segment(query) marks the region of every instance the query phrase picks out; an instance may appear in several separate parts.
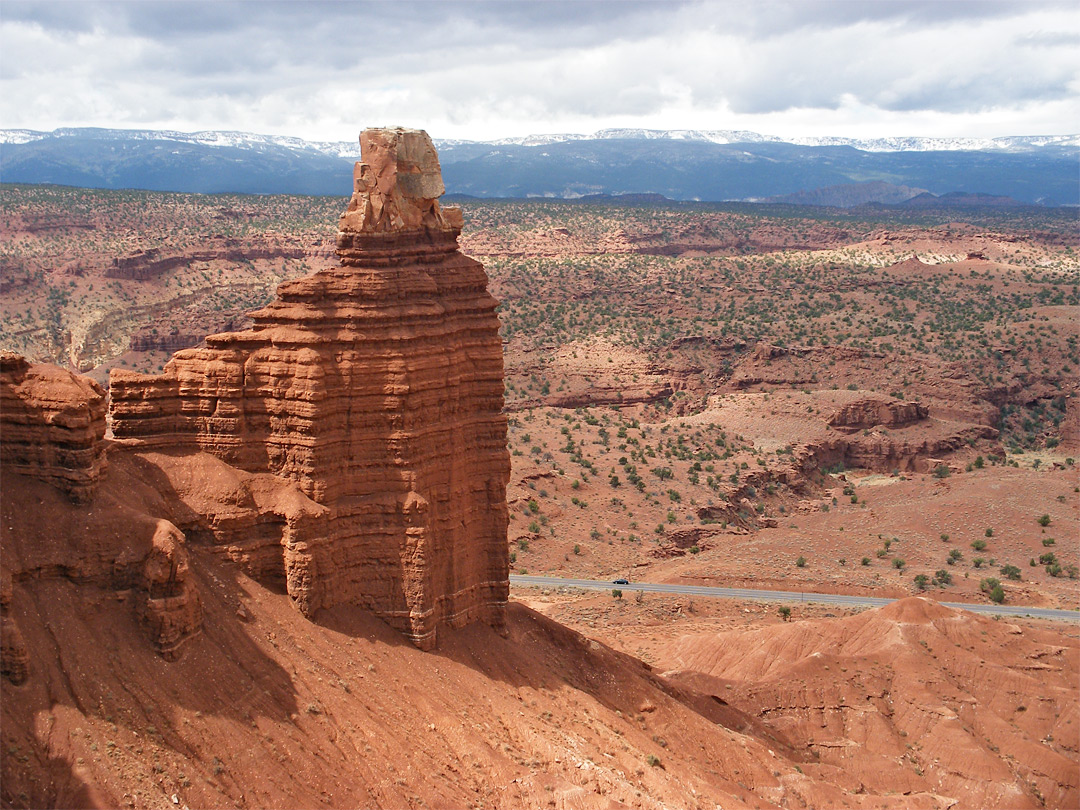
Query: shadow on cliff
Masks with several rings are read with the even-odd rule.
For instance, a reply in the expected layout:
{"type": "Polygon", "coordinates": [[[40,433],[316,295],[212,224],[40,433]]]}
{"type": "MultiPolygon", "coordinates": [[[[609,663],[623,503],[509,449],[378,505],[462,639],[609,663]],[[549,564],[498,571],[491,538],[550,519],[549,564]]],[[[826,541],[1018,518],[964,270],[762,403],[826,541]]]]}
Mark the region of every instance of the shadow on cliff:
{"type": "Polygon", "coordinates": [[[72,746],[61,741],[81,727],[87,734],[104,734],[107,740],[122,741],[129,732],[173,750],[190,751],[196,745],[184,718],[207,714],[250,727],[256,717],[287,723],[297,710],[296,688],[290,675],[262,645],[266,630],[239,613],[243,574],[204,548],[188,545],[189,578],[198,592],[204,614],[201,631],[179,644],[179,659],[167,662],[155,648],[140,618],[138,590],[113,572],[127,565],[127,557],[145,552],[146,533],[159,518],[170,516],[163,509],[168,492],[132,481],[132,468],[117,456],[101,481],[97,494],[87,506],[74,505],[49,484],[19,475],[4,475],[3,522],[3,561],[6,574],[12,575],[10,610],[29,651],[28,680],[20,686],[2,681],[4,740],[20,739],[27,758],[4,757],[5,802],[22,803],[18,794],[27,792],[30,806],[94,806],[93,792],[80,791],[77,775],[60,773],[72,746]],[[26,788],[10,793],[5,790],[9,779],[19,784],[21,773],[49,775],[31,794],[26,788]],[[47,791],[50,801],[36,804],[47,791]],[[42,722],[55,724],[43,732],[42,722]]]}
{"type": "MultiPolygon", "coordinates": [[[[497,681],[524,692],[539,691],[555,696],[570,690],[582,693],[613,712],[633,717],[663,694],[716,725],[755,737],[795,762],[812,762],[817,759],[809,750],[796,747],[784,735],[707,691],[698,691],[691,682],[677,682],[657,674],[644,662],[589,638],[521,604],[510,601],[507,607],[507,630],[505,635],[480,622],[458,629],[439,628],[438,649],[421,655],[431,657],[433,671],[439,671],[439,659],[469,668],[486,680],[497,681]]],[[[358,608],[340,607],[320,612],[317,623],[330,630],[354,638],[365,638],[371,642],[411,648],[412,644],[382,621],[358,608]]]]}

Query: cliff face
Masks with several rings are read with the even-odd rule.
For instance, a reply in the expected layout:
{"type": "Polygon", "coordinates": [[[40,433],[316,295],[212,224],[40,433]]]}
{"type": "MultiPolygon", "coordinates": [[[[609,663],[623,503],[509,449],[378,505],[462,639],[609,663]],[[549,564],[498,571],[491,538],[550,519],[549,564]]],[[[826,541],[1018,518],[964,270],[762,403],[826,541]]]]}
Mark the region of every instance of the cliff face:
{"type": "Polygon", "coordinates": [[[167,658],[175,658],[184,642],[200,633],[202,617],[200,597],[188,574],[188,559],[182,534],[173,523],[139,510],[154,501],[158,494],[144,484],[142,492],[125,476],[125,466],[106,477],[105,400],[103,389],[91,380],[48,364],[32,364],[18,355],[2,353],[0,362],[0,553],[0,673],[16,685],[28,679],[32,661],[15,614],[28,596],[20,587],[30,581],[77,583],[122,593],[157,650],[167,658]]]}
{"type": "MultiPolygon", "coordinates": [[[[210,336],[205,348],[182,351],[155,377],[114,370],[110,380],[114,437],[135,448],[200,449],[250,473],[271,473],[296,483],[303,495],[327,511],[316,519],[284,519],[280,532],[264,532],[264,550],[248,549],[261,562],[253,575],[283,579],[294,604],[307,615],[343,603],[359,605],[386,619],[424,649],[434,646],[438,624],[462,625],[477,620],[502,627],[508,588],[505,489],[509,472],[498,322],[482,265],[457,251],[461,212],[441,209],[437,200],[443,189],[437,156],[425,132],[369,129],[361,138],[364,161],[356,166],[354,195],[341,221],[337,248],[342,265],[280,286],[276,300],[254,315],[251,330],[210,336]]],[[[212,542],[231,542],[226,530],[211,527],[212,542]]]]}
{"type": "Polygon", "coordinates": [[[57,486],[75,503],[85,503],[91,499],[98,481],[106,465],[104,438],[105,430],[105,393],[95,382],[47,364],[31,364],[21,356],[6,352],[0,354],[0,418],[3,433],[0,443],[0,461],[5,469],[45,480],[57,486]]]}

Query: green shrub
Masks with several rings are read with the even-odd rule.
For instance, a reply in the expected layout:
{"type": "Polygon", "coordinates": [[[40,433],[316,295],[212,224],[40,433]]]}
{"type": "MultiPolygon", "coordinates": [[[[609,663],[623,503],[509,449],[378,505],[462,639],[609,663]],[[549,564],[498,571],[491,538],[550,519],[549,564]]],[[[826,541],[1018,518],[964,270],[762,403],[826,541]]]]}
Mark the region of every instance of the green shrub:
{"type": "Polygon", "coordinates": [[[799,556],[795,562],[796,566],[800,568],[806,567],[807,559],[803,556],[799,556]]]}
{"type": "Polygon", "coordinates": [[[1048,514],[1042,514],[1037,520],[1038,524],[1043,527],[1050,525],[1051,519],[1048,514]]]}
{"type": "Polygon", "coordinates": [[[1021,570],[1016,566],[1007,564],[1001,567],[1000,572],[1002,575],[1008,579],[1017,581],[1021,579],[1021,570]]]}

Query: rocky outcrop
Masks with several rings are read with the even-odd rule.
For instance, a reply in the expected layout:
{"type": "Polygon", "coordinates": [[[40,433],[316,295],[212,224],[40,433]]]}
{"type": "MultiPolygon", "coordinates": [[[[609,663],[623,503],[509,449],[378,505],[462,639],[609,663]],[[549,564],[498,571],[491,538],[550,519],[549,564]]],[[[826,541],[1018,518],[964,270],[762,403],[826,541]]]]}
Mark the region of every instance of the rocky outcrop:
{"type": "Polygon", "coordinates": [[[845,404],[829,418],[828,423],[831,427],[843,430],[854,430],[874,428],[879,426],[888,428],[903,427],[924,419],[928,416],[928,408],[920,403],[892,399],[872,398],[864,398],[845,404]]]}
{"type": "Polygon", "coordinates": [[[908,438],[902,435],[884,435],[879,433],[840,435],[805,446],[805,462],[808,469],[828,468],[838,465],[849,468],[863,469],[886,473],[899,472],[930,472],[939,464],[941,459],[979,440],[993,440],[999,437],[998,431],[988,426],[970,425],[950,432],[908,438]]]}
{"type": "Polygon", "coordinates": [[[1065,406],[1065,415],[1060,427],[1062,449],[1068,450],[1080,450],[1080,391],[1073,391],[1066,397],[1065,406]]]}
{"type": "Polygon", "coordinates": [[[106,464],[104,437],[106,427],[104,390],[93,381],[51,365],[30,363],[18,354],[0,352],[0,461],[5,469],[43,479],[55,485],[77,503],[89,502],[106,464]]]}
{"type": "Polygon", "coordinates": [[[126,482],[116,482],[122,496],[118,504],[115,490],[101,495],[106,467],[105,392],[94,381],[48,364],[32,364],[16,354],[0,353],[0,450],[4,477],[0,505],[0,605],[3,675],[16,684],[27,680],[30,657],[12,611],[14,584],[29,580],[57,580],[132,594],[136,614],[160,653],[174,659],[183,643],[200,631],[202,618],[200,597],[189,575],[183,534],[169,521],[151,517],[138,508],[153,496],[134,496],[126,482]]]}
{"type": "Polygon", "coordinates": [[[262,245],[248,245],[233,239],[218,239],[203,248],[191,251],[164,253],[156,248],[141,250],[123,257],[114,257],[111,264],[104,272],[105,278],[145,281],[177,269],[187,267],[197,262],[225,261],[230,262],[253,261],[259,259],[299,259],[318,254],[298,244],[262,245]]]}
{"type": "MultiPolygon", "coordinates": [[[[360,137],[364,161],[356,165],[353,196],[341,220],[337,244],[341,265],[279,286],[276,301],[254,314],[251,330],[208,336],[205,347],[179,352],[156,377],[114,370],[110,380],[112,428],[117,439],[135,448],[197,448],[249,473],[268,473],[296,484],[297,494],[321,508],[279,515],[283,531],[267,531],[247,550],[251,560],[282,559],[286,588],[295,605],[307,615],[345,602],[372,610],[426,649],[434,645],[439,624],[458,626],[479,620],[501,627],[508,593],[505,490],[509,472],[498,322],[483,267],[457,250],[461,211],[439,207],[443,186],[437,157],[426,132],[399,130],[368,130],[360,137]]],[[[209,524],[209,540],[228,543],[226,527],[209,524]]],[[[257,576],[274,568],[261,563],[251,570],[257,576]]]]}
{"type": "Polygon", "coordinates": [[[159,520],[151,536],[149,548],[128,547],[114,563],[113,588],[130,587],[134,596],[135,613],[158,650],[166,659],[176,659],[182,644],[200,631],[202,623],[201,599],[190,575],[187,553],[183,547],[185,538],[178,528],[168,521],[159,520]]]}
{"type": "Polygon", "coordinates": [[[29,674],[29,652],[17,622],[11,614],[12,590],[11,575],[5,571],[0,573],[0,675],[15,685],[21,685],[27,681],[29,674]]]}

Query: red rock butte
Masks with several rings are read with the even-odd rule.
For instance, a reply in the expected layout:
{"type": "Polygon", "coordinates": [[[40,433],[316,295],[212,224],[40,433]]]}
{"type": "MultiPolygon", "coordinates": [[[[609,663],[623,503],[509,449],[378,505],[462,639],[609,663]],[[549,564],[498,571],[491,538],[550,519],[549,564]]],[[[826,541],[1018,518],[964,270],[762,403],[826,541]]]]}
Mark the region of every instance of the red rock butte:
{"type": "Polygon", "coordinates": [[[420,130],[372,129],[360,135],[363,161],[355,165],[353,197],[340,220],[337,247],[341,265],[279,286],[275,301],[253,314],[252,329],[209,336],[204,347],[180,351],[157,376],[114,370],[110,378],[111,426],[116,442],[139,452],[205,452],[240,470],[283,478],[271,505],[256,504],[254,524],[242,531],[217,507],[206,506],[182,528],[190,539],[208,541],[259,579],[283,583],[293,603],[306,615],[344,603],[373,611],[425,650],[434,646],[439,625],[461,626],[478,620],[502,628],[508,594],[507,510],[505,494],[510,469],[503,404],[503,365],[496,307],[482,265],[458,252],[461,210],[441,208],[437,199],[444,191],[437,154],[427,134],[420,130]]]}

